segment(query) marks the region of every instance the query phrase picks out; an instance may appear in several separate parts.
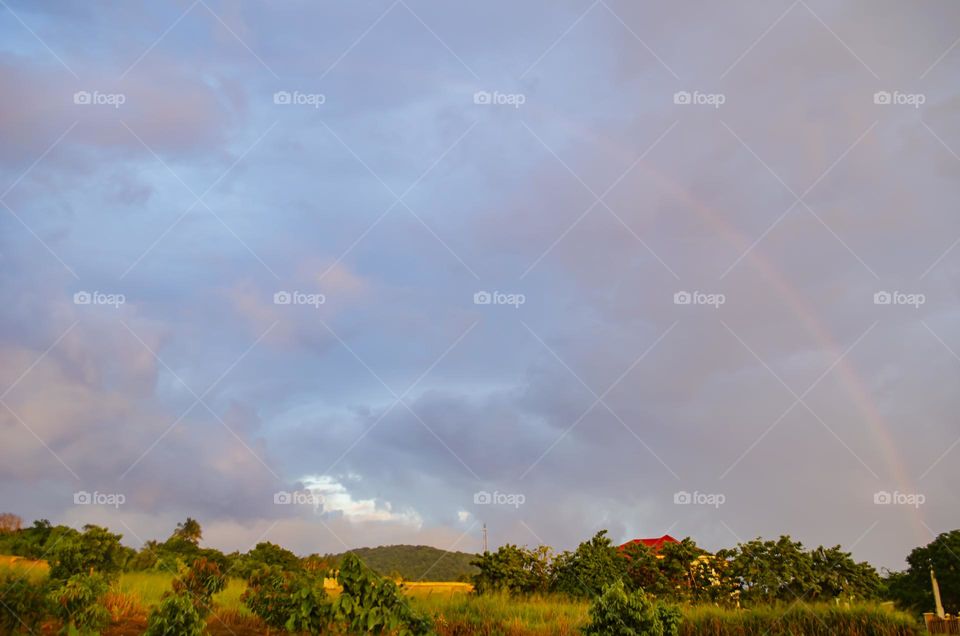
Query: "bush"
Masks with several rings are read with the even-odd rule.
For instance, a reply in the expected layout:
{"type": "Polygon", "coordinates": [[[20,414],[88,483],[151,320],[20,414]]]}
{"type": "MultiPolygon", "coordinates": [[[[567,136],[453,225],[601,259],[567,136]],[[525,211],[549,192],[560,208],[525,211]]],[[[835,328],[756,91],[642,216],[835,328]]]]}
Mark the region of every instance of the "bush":
{"type": "Polygon", "coordinates": [[[573,553],[564,552],[555,559],[552,570],[552,590],[574,596],[594,597],[600,594],[606,585],[613,581],[621,580],[626,574],[627,561],[606,535],[607,530],[601,530],[589,541],[582,542],[573,553]]]}
{"type": "Polygon", "coordinates": [[[23,631],[33,634],[48,610],[48,593],[47,584],[36,582],[26,573],[9,570],[0,572],[0,629],[0,633],[11,634],[23,631]]]}
{"type": "Polygon", "coordinates": [[[322,576],[314,577],[306,574],[283,571],[279,566],[268,566],[253,573],[248,581],[248,586],[241,599],[251,611],[270,627],[314,634],[321,633],[326,625],[330,623],[332,616],[331,606],[323,589],[322,576]]]}
{"type": "Polygon", "coordinates": [[[660,603],[653,603],[641,589],[627,594],[620,580],[604,587],[602,593],[593,603],[590,608],[590,621],[584,629],[584,634],[596,636],[677,636],[681,612],[677,608],[660,603]]]}
{"type": "Polygon", "coordinates": [[[109,589],[108,581],[102,574],[76,574],[68,579],[52,593],[54,614],[62,623],[61,634],[97,634],[110,620],[110,613],[100,601],[109,589]]]}
{"type": "Polygon", "coordinates": [[[193,601],[199,616],[204,617],[209,613],[213,595],[223,590],[226,584],[226,577],[222,574],[219,566],[214,562],[201,557],[194,561],[189,568],[184,568],[179,575],[172,583],[173,592],[177,595],[185,595],[193,601]]]}
{"type": "Polygon", "coordinates": [[[431,633],[431,622],[413,610],[393,581],[380,578],[365,566],[355,554],[348,553],[341,561],[337,579],[343,589],[333,605],[334,617],[338,622],[344,623],[349,633],[389,633],[401,636],[413,636],[431,633]]]}
{"type": "Polygon", "coordinates": [[[192,598],[184,593],[167,595],[151,613],[149,617],[145,636],[199,636],[205,632],[205,623],[192,598]]]}

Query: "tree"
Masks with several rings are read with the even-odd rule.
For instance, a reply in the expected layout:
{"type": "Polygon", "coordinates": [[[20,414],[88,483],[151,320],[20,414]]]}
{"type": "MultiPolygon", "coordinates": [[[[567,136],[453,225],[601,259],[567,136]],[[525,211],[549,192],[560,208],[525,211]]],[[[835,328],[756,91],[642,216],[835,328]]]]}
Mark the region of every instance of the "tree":
{"type": "Polygon", "coordinates": [[[474,587],[478,593],[501,591],[513,594],[527,594],[546,591],[549,585],[550,567],[550,549],[544,545],[534,550],[510,544],[502,546],[494,553],[487,552],[470,563],[480,570],[473,577],[474,587]]]}
{"type": "Polygon", "coordinates": [[[854,597],[862,600],[877,598],[881,583],[880,578],[874,567],[866,562],[857,563],[853,560],[851,553],[843,552],[839,545],[831,548],[818,547],[810,552],[812,580],[809,595],[812,600],[829,600],[843,596],[854,597]]]}
{"type": "Polygon", "coordinates": [[[202,538],[202,530],[199,522],[189,517],[183,522],[178,524],[171,537],[186,541],[197,546],[202,538]]]}
{"type": "Polygon", "coordinates": [[[102,527],[94,525],[85,525],[83,533],[62,539],[52,551],[50,576],[54,579],[67,579],[74,575],[96,572],[109,578],[119,572],[122,567],[126,553],[120,542],[122,535],[112,533],[102,527]]]}
{"type": "Polygon", "coordinates": [[[940,534],[934,541],[924,546],[913,549],[907,559],[908,569],[903,572],[890,574],[887,580],[887,595],[903,608],[919,612],[929,612],[934,610],[934,601],[930,577],[930,569],[934,570],[940,589],[942,603],[946,612],[954,615],[960,613],[960,559],[960,529],[940,534]]]}
{"type": "Polygon", "coordinates": [[[607,530],[601,530],[588,541],[582,542],[574,552],[563,552],[554,560],[551,579],[551,590],[575,596],[598,596],[603,588],[611,582],[622,579],[626,573],[626,562],[606,534],[607,530]]]}
{"type": "Polygon", "coordinates": [[[20,530],[22,526],[22,519],[18,516],[12,513],[0,513],[0,534],[6,534],[16,532],[20,530]]]}
{"type": "Polygon", "coordinates": [[[777,541],[757,539],[739,544],[735,549],[718,552],[719,556],[729,559],[728,566],[730,574],[740,591],[740,598],[747,603],[768,603],[776,601],[791,601],[802,599],[813,590],[812,557],[803,548],[802,543],[792,541],[789,536],[781,536],[777,541]]]}
{"type": "Polygon", "coordinates": [[[625,562],[625,584],[631,590],[641,589],[650,593],[659,594],[667,589],[667,579],[661,572],[659,560],[653,550],[640,542],[629,544],[621,550],[621,555],[625,562]]]}
{"type": "Polygon", "coordinates": [[[110,613],[100,601],[109,589],[108,579],[99,573],[80,573],[69,577],[52,595],[55,616],[62,622],[61,634],[91,636],[97,635],[110,622],[110,613]]]}

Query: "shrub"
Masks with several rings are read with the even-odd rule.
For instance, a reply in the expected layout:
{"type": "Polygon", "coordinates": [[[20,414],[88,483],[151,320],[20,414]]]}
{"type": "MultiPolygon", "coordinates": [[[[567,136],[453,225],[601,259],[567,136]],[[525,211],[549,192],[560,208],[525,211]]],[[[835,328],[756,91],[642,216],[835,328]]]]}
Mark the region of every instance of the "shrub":
{"type": "Polygon", "coordinates": [[[34,581],[27,573],[10,570],[0,572],[0,629],[0,633],[11,634],[24,630],[33,634],[48,609],[48,592],[46,584],[34,581]]]}
{"type": "Polygon", "coordinates": [[[584,634],[598,636],[676,636],[679,623],[680,612],[674,607],[652,602],[641,589],[627,594],[620,580],[604,587],[601,595],[594,601],[589,610],[590,621],[584,629],[584,634]]]}
{"type": "Polygon", "coordinates": [[[100,601],[108,591],[109,585],[106,578],[100,574],[76,574],[67,579],[60,587],[53,591],[52,596],[55,616],[62,622],[61,634],[97,634],[110,620],[110,613],[100,601]]]}
{"type": "Polygon", "coordinates": [[[292,581],[292,574],[283,572],[279,567],[264,567],[250,574],[247,587],[241,598],[244,604],[269,627],[279,629],[284,629],[287,620],[293,612],[293,602],[291,593],[292,581]]]}
{"type": "Polygon", "coordinates": [[[401,636],[412,636],[431,633],[431,622],[413,610],[393,581],[380,578],[366,567],[356,555],[348,553],[341,561],[337,579],[343,590],[333,604],[334,618],[345,625],[349,633],[389,633],[401,636]]]}
{"type": "Polygon", "coordinates": [[[145,636],[199,636],[205,632],[205,623],[192,598],[184,593],[167,595],[151,613],[149,617],[145,636]]]}
{"type": "Polygon", "coordinates": [[[226,582],[226,577],[222,574],[219,566],[214,562],[202,557],[195,559],[189,568],[182,569],[178,577],[173,580],[172,587],[175,595],[185,595],[192,600],[200,616],[204,617],[209,613],[213,596],[224,589],[226,582]]]}

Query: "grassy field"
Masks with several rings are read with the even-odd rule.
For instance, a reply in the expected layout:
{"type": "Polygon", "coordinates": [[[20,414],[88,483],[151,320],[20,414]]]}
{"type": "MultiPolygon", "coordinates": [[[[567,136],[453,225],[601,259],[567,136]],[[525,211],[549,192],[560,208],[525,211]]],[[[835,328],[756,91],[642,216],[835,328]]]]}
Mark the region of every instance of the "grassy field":
{"type": "MultiPolygon", "coordinates": [[[[415,609],[433,618],[439,636],[483,635],[488,636],[573,636],[588,622],[588,603],[552,596],[519,599],[496,595],[475,596],[469,584],[451,583],[410,582],[404,586],[415,609]]],[[[681,636],[871,636],[916,636],[924,632],[917,622],[908,615],[875,605],[860,605],[849,608],[832,605],[798,605],[760,608],[753,610],[728,610],[707,606],[685,608],[681,636]]],[[[164,572],[123,573],[104,600],[114,620],[104,636],[130,636],[143,633],[148,613],[171,587],[172,574],[164,572]]],[[[230,579],[225,589],[214,597],[216,608],[207,624],[211,635],[249,636],[265,633],[265,629],[240,600],[246,585],[241,579],[230,579]]],[[[11,568],[27,572],[38,579],[47,576],[48,569],[45,563],[0,556],[0,569],[11,568]]],[[[44,625],[44,634],[55,634],[56,625],[44,625]]]]}

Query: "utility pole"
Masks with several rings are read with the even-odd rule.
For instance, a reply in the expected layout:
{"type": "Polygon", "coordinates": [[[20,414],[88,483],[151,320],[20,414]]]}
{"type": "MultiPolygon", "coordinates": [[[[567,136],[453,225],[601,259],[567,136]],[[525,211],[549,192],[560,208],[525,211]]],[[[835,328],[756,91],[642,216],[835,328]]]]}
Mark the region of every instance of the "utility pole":
{"type": "Polygon", "coordinates": [[[482,534],[483,552],[484,554],[488,552],[488,539],[487,526],[485,522],[483,525],[482,534]]]}

